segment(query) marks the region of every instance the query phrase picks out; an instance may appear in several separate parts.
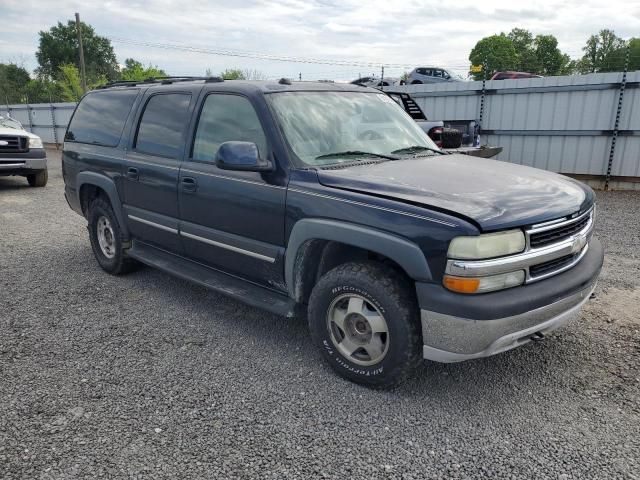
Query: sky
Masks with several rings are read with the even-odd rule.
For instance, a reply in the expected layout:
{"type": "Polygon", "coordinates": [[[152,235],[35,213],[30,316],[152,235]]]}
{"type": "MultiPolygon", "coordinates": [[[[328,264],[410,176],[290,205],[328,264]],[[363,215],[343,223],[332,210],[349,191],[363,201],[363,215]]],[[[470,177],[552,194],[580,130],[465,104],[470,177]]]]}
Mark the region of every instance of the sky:
{"type": "Polygon", "coordinates": [[[15,61],[31,71],[37,67],[38,32],[72,19],[78,11],[83,21],[93,26],[98,34],[110,38],[120,63],[130,56],[146,64],[157,65],[171,75],[204,75],[208,68],[215,74],[229,68],[258,70],[267,78],[298,77],[308,80],[326,79],[347,80],[380,72],[380,68],[363,64],[387,64],[385,76],[398,76],[414,67],[436,65],[451,69],[466,76],[469,52],[480,38],[517,27],[529,29],[535,34],[553,34],[558,38],[560,49],[574,58],[580,57],[587,37],[603,28],[613,29],[622,38],[640,37],[640,0],[549,0],[539,3],[491,0],[446,2],[442,1],[314,0],[219,0],[215,1],[193,0],[108,0],[99,2],[67,0],[0,0],[0,62],[15,61]],[[262,54],[308,61],[312,59],[340,63],[356,63],[360,65],[336,65],[213,55],[211,49],[243,54],[262,54]],[[131,41],[196,48],[199,52],[137,44],[131,41]]]}

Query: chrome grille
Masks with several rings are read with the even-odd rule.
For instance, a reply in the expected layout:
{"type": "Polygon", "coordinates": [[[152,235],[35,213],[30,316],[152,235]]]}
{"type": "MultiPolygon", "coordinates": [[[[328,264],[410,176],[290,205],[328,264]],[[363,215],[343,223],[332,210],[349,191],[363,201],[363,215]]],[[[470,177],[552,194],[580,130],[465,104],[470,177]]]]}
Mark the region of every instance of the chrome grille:
{"type": "Polygon", "coordinates": [[[5,153],[24,152],[28,150],[28,138],[26,137],[18,136],[0,135],[0,153],[5,153]]]}
{"type": "Polygon", "coordinates": [[[570,223],[563,222],[561,226],[553,227],[549,229],[529,234],[529,243],[531,248],[540,248],[563,240],[581,231],[591,220],[590,211],[588,215],[582,215],[570,223]]]}

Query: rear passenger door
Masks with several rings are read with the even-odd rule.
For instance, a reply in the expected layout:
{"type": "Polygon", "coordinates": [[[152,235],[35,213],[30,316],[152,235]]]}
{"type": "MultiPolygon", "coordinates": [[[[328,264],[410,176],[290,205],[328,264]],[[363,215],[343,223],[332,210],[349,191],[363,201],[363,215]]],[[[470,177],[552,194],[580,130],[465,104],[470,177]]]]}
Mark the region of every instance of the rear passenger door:
{"type": "Polygon", "coordinates": [[[270,146],[258,115],[249,99],[241,95],[221,93],[208,93],[203,100],[198,122],[195,127],[191,152],[181,167],[179,192],[180,214],[180,229],[186,256],[206,265],[267,285],[283,285],[283,278],[285,179],[275,173],[220,170],[215,164],[215,158],[220,144],[229,141],[243,141],[255,143],[262,157],[273,160],[270,146]]]}
{"type": "Polygon", "coordinates": [[[128,227],[134,237],[145,242],[168,250],[174,253],[182,253],[182,246],[178,232],[178,186],[179,168],[185,151],[185,137],[190,117],[191,94],[187,92],[153,93],[143,100],[140,114],[134,128],[132,145],[125,158],[124,184],[125,214],[128,227]]]}

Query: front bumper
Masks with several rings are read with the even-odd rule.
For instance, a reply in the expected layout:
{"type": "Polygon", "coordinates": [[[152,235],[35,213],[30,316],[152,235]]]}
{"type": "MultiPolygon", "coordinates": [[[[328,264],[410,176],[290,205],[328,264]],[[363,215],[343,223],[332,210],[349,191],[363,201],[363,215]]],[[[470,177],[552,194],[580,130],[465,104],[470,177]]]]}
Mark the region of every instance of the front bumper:
{"type": "Polygon", "coordinates": [[[34,149],[23,154],[12,154],[15,156],[10,156],[6,154],[0,156],[0,176],[7,175],[24,175],[41,171],[47,169],[47,164],[46,153],[44,149],[34,149]]]}
{"type": "Polygon", "coordinates": [[[596,238],[592,238],[587,253],[581,261],[570,270],[536,283],[502,291],[472,296],[448,292],[441,286],[418,284],[417,289],[421,310],[424,358],[441,362],[456,362],[489,356],[503,352],[537,339],[567,323],[578,315],[582,306],[589,298],[594,289],[603,261],[603,252],[601,244],[596,238]]]}

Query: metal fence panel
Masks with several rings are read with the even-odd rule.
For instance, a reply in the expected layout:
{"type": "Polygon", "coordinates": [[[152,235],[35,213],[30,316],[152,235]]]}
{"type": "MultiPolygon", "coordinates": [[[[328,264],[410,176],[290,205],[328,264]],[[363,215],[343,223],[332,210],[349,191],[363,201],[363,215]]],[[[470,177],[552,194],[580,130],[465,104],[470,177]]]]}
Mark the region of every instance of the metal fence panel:
{"type": "Polygon", "coordinates": [[[44,143],[53,143],[57,144],[62,143],[66,128],[77,103],[48,103],[46,104],[38,104],[0,105],[0,114],[8,114],[22,123],[25,129],[41,137],[44,143]]]}
{"type": "MultiPolygon", "coordinates": [[[[481,143],[503,146],[503,151],[497,159],[569,174],[606,175],[623,73],[619,72],[609,73],[495,81],[486,81],[481,143]]],[[[429,119],[450,121],[451,120],[479,120],[482,91],[482,81],[434,84],[410,85],[398,88],[412,94],[429,119]]],[[[640,177],[640,71],[628,73],[619,124],[620,133],[616,142],[611,174],[615,176],[640,177]]]]}

